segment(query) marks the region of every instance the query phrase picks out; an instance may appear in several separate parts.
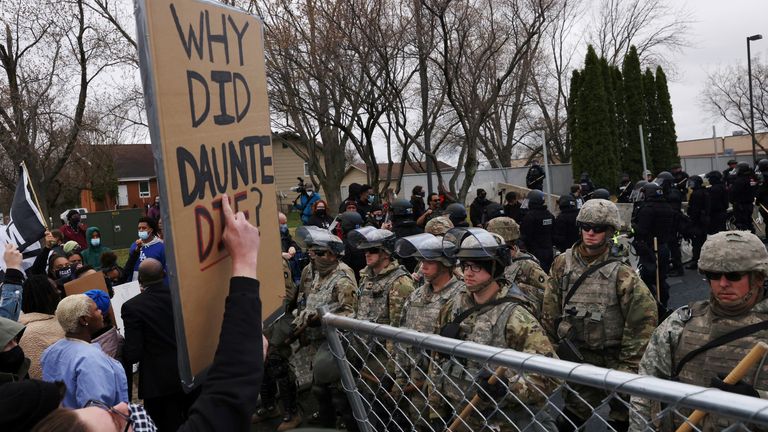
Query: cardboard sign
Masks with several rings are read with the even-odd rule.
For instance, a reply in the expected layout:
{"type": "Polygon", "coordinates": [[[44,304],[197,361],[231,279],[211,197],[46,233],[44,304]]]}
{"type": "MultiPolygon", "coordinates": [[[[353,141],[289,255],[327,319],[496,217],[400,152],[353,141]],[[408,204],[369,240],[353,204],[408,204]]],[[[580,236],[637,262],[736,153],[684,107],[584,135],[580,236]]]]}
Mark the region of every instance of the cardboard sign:
{"type": "Polygon", "coordinates": [[[84,276],[64,284],[64,289],[67,296],[75,294],[82,294],[89,290],[98,289],[108,293],[107,285],[102,272],[97,271],[97,272],[84,276]]]}
{"type": "Polygon", "coordinates": [[[263,24],[258,18],[218,3],[188,0],[137,0],[136,11],[141,71],[161,200],[167,263],[173,296],[181,377],[187,386],[195,385],[194,379],[212,363],[219,336],[231,272],[231,262],[222,242],[222,221],[221,194],[228,194],[234,211],[244,211],[249,221],[260,228],[261,240],[258,268],[264,312],[268,313],[280,305],[279,293],[282,287],[279,239],[262,32],[263,24]]]}
{"type": "Polygon", "coordinates": [[[140,287],[138,281],[133,281],[128,283],[115,286],[113,288],[114,295],[111,300],[111,305],[114,312],[115,324],[118,330],[123,337],[125,336],[125,332],[122,317],[122,307],[127,301],[141,293],[140,287]]]}

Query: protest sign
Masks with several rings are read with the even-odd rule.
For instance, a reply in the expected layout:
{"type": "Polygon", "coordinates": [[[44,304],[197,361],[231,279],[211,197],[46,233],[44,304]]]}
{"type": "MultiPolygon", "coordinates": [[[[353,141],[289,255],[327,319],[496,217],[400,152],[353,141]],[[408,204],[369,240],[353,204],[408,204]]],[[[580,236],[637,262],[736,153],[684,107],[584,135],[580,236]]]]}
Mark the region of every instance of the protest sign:
{"type": "Polygon", "coordinates": [[[141,291],[138,281],[133,281],[131,282],[115,286],[113,288],[114,295],[111,300],[111,304],[114,312],[115,323],[121,335],[125,336],[124,326],[122,318],[122,306],[129,300],[137,295],[139,295],[141,291]]]}
{"type": "Polygon", "coordinates": [[[266,313],[280,306],[279,292],[282,286],[281,260],[274,177],[261,22],[258,18],[218,3],[186,0],[138,0],[136,11],[141,70],[161,202],[163,229],[166,245],[166,258],[173,297],[181,375],[185,385],[195,385],[195,380],[212,362],[218,341],[232,264],[222,242],[223,224],[220,194],[229,194],[234,211],[243,211],[250,222],[260,228],[261,240],[258,268],[263,306],[266,313]]]}
{"type": "Polygon", "coordinates": [[[96,272],[88,275],[82,276],[79,278],[64,284],[64,289],[67,296],[77,294],[82,294],[89,290],[98,289],[103,291],[109,294],[103,272],[96,272]]]}

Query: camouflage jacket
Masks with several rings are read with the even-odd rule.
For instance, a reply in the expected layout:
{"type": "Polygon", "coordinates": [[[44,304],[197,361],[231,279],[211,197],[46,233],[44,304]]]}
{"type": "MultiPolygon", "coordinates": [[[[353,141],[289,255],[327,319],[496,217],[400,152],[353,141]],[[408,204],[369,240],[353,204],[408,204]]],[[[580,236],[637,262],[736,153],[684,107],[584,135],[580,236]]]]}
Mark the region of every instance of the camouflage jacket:
{"type": "MultiPolygon", "coordinates": [[[[768,298],[755,305],[750,312],[737,317],[720,317],[713,313],[708,301],[698,302],[680,308],[671,314],[654,332],[640,363],[638,373],[642,375],[650,375],[664,379],[671,379],[678,362],[685,354],[730,331],[765,320],[768,315],[768,298]]],[[[768,331],[762,331],[701,353],[683,366],[677,379],[685,383],[708,387],[710,379],[720,374],[728,374],[731,370],[759,340],[764,341],[768,335],[768,331]]],[[[649,424],[648,421],[661,410],[659,404],[639,397],[632,397],[630,414],[631,430],[638,431],[649,429],[673,430],[679,425],[669,422],[660,426],[649,424]]],[[[747,374],[745,380],[756,388],[761,398],[768,399],[768,365],[764,365],[761,370],[757,370],[757,366],[753,366],[747,374]]],[[[709,415],[701,425],[703,431],[712,431],[725,429],[733,422],[719,416],[709,415]]],[[[687,416],[691,411],[679,409],[687,416]]]]}
{"type": "MultiPolygon", "coordinates": [[[[426,282],[420,287],[413,291],[404,303],[399,326],[425,333],[437,333],[437,323],[440,312],[446,303],[454,298],[465,286],[463,282],[452,277],[439,293],[434,292],[430,283],[426,282]]],[[[398,366],[397,371],[397,381],[402,387],[407,383],[409,375],[413,382],[424,381],[425,377],[419,371],[426,372],[428,367],[428,358],[417,349],[408,349],[396,353],[398,366]]]]}
{"type": "MultiPolygon", "coordinates": [[[[573,329],[573,341],[579,348],[587,363],[634,373],[658,320],[657,306],[653,296],[633,269],[620,262],[606,265],[588,277],[566,305],[561,304],[566,292],[589,266],[579,253],[579,243],[554,259],[550,274],[550,279],[544,296],[542,310],[542,323],[555,342],[565,335],[567,327],[573,329]]],[[[592,266],[609,258],[609,249],[595,259],[592,266]]]]}
{"type": "MultiPolygon", "coordinates": [[[[312,283],[303,305],[303,309],[299,311],[298,317],[294,321],[294,325],[301,326],[309,315],[314,314],[319,306],[326,305],[330,307],[335,314],[346,316],[353,315],[357,305],[357,287],[355,282],[341,266],[338,266],[323,276],[318,272],[314,272],[312,283]]],[[[309,337],[318,336],[319,331],[313,331],[307,330],[309,337]]]]}
{"type": "Polygon", "coordinates": [[[541,267],[537,260],[533,256],[526,253],[519,253],[505,269],[505,278],[509,281],[516,283],[531,302],[535,308],[534,314],[538,320],[541,316],[541,310],[544,293],[549,280],[549,276],[541,267]]]}
{"type": "Polygon", "coordinates": [[[395,326],[399,325],[401,318],[401,313],[404,302],[414,289],[414,283],[409,273],[399,265],[398,260],[394,260],[378,274],[374,274],[369,267],[364,268],[360,273],[361,278],[358,291],[358,303],[355,315],[357,319],[395,326]]]}
{"type": "MultiPolygon", "coordinates": [[[[481,309],[467,317],[460,325],[459,339],[502,348],[510,348],[518,351],[555,357],[554,349],[538,321],[528,310],[521,292],[513,285],[503,284],[494,299],[509,296],[521,296],[521,302],[513,301],[481,309]]],[[[444,356],[437,355],[437,360],[430,365],[429,375],[437,392],[430,391],[430,401],[435,406],[442,405],[441,393],[455,405],[460,404],[464,398],[469,397],[476,374],[483,365],[473,361],[455,362],[444,356]]],[[[512,370],[507,370],[505,376],[510,391],[526,404],[538,404],[544,401],[546,395],[552,393],[558,384],[555,379],[535,374],[526,374],[524,379],[512,370]]],[[[442,327],[453,320],[458,314],[476,305],[473,294],[464,288],[452,299],[443,306],[438,319],[438,329],[442,327]]]]}

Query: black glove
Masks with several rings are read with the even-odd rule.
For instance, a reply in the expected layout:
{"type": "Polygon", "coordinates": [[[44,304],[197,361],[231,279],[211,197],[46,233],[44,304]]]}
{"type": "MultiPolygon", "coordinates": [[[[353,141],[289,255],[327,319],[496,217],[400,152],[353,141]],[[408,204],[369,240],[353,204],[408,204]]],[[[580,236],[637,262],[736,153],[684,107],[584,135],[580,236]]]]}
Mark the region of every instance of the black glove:
{"type": "Polygon", "coordinates": [[[478,375],[476,382],[479,388],[477,393],[484,402],[491,402],[494,400],[500,400],[507,394],[508,388],[502,383],[503,377],[496,377],[498,378],[495,383],[489,385],[488,380],[492,377],[492,373],[486,369],[482,369],[478,375]]]}
{"type": "Polygon", "coordinates": [[[717,388],[723,391],[739,394],[747,396],[758,397],[759,399],[759,394],[755,388],[751,385],[742,380],[734,384],[728,384],[723,381],[725,377],[723,374],[718,374],[718,377],[713,377],[710,382],[710,387],[717,388]]]}
{"type": "Polygon", "coordinates": [[[321,326],[322,322],[321,317],[317,314],[312,314],[308,319],[307,323],[308,327],[317,327],[321,326]]]}

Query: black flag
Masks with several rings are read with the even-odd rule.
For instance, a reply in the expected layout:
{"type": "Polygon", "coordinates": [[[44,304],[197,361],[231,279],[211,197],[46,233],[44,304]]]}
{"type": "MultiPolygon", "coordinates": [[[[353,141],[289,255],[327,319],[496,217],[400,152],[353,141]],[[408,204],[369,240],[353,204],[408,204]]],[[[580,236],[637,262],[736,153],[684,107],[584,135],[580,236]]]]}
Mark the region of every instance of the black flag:
{"type": "Polygon", "coordinates": [[[23,162],[19,168],[19,176],[10,213],[10,221],[4,233],[7,237],[3,240],[7,243],[15,243],[19,251],[23,253],[25,258],[36,256],[40,248],[39,241],[45,236],[46,226],[42,215],[35,202],[33,189],[25,166],[23,162]]]}

